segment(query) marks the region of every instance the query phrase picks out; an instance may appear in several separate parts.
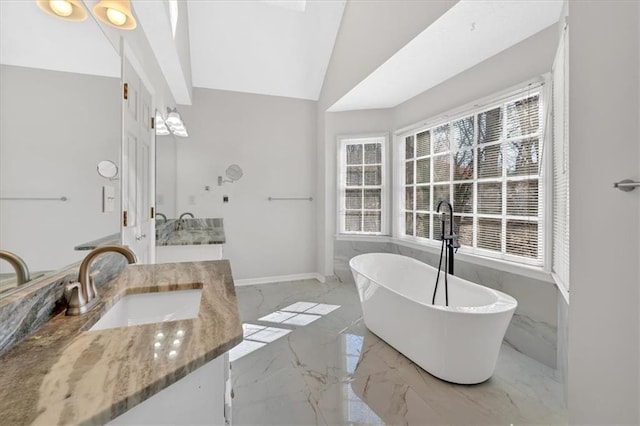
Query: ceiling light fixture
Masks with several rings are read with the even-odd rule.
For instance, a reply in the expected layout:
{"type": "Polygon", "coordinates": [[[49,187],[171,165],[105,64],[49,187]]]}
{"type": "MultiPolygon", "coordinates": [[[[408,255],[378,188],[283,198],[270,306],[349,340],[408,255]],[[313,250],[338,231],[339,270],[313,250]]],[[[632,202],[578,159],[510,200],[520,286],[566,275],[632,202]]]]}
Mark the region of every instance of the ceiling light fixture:
{"type": "Polygon", "coordinates": [[[131,7],[130,0],[100,0],[93,8],[94,15],[103,22],[114,27],[121,29],[131,30],[136,28],[137,24],[132,12],[131,7]]]}
{"type": "Polygon", "coordinates": [[[86,11],[82,6],[78,0],[37,0],[36,3],[41,10],[51,15],[65,20],[78,22],[86,19],[88,15],[86,11]]]}

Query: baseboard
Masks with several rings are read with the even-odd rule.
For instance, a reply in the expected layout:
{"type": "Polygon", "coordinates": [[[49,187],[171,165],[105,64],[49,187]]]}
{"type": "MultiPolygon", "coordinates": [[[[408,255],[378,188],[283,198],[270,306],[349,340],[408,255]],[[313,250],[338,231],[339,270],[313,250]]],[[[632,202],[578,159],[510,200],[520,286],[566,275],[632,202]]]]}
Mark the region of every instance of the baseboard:
{"type": "Polygon", "coordinates": [[[255,285],[282,282],[298,281],[300,280],[315,279],[322,283],[326,282],[325,276],[316,272],[309,273],[286,275],[243,279],[234,280],[235,285],[238,286],[255,285]]]}

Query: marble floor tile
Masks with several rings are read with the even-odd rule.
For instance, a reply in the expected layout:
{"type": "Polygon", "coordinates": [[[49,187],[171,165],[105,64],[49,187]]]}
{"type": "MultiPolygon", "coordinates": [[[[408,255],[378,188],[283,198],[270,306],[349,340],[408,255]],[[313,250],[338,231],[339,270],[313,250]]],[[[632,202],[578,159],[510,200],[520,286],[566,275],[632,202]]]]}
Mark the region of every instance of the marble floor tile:
{"type": "Polygon", "coordinates": [[[491,379],[479,385],[457,385],[441,381],[427,373],[368,330],[362,320],[362,314],[355,287],[351,284],[330,283],[320,284],[315,279],[295,282],[239,287],[237,291],[241,316],[249,339],[270,329],[288,330],[267,332],[274,340],[259,347],[252,344],[252,351],[233,359],[231,372],[234,393],[233,420],[235,425],[326,425],[405,424],[409,425],[454,424],[476,425],[487,424],[566,424],[566,409],[562,402],[562,385],[555,380],[553,370],[525,356],[507,344],[503,344],[495,373],[491,379]],[[275,312],[294,308],[306,314],[313,314],[319,318],[308,324],[275,324],[265,319],[275,312]]]}

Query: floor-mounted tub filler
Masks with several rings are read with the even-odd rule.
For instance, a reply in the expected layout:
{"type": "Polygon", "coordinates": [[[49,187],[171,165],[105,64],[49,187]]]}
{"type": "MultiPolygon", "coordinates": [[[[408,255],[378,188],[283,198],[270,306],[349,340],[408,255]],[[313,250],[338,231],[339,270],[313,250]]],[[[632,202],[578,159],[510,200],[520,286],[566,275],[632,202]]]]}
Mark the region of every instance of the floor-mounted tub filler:
{"type": "Polygon", "coordinates": [[[518,302],[509,295],[465,280],[455,276],[448,276],[449,306],[445,306],[444,288],[436,295],[435,304],[431,304],[437,273],[435,268],[411,258],[394,254],[372,253],[357,256],[351,259],[350,265],[357,287],[365,323],[370,330],[432,375],[449,382],[463,384],[473,384],[485,381],[493,374],[503,338],[518,302]]]}

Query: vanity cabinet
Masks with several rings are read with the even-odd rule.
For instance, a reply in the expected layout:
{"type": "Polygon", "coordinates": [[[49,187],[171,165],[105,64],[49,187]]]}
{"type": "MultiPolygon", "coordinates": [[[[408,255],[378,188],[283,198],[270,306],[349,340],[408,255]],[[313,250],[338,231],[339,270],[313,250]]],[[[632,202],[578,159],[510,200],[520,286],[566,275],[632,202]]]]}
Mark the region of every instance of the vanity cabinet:
{"type": "Polygon", "coordinates": [[[197,261],[220,260],[223,258],[223,244],[204,244],[200,245],[176,245],[156,246],[156,263],[168,263],[192,261],[197,261]]]}
{"type": "Polygon", "coordinates": [[[108,425],[139,425],[143,424],[164,425],[231,425],[231,390],[228,353],[224,353],[176,382],[108,423],[108,425]]]}

